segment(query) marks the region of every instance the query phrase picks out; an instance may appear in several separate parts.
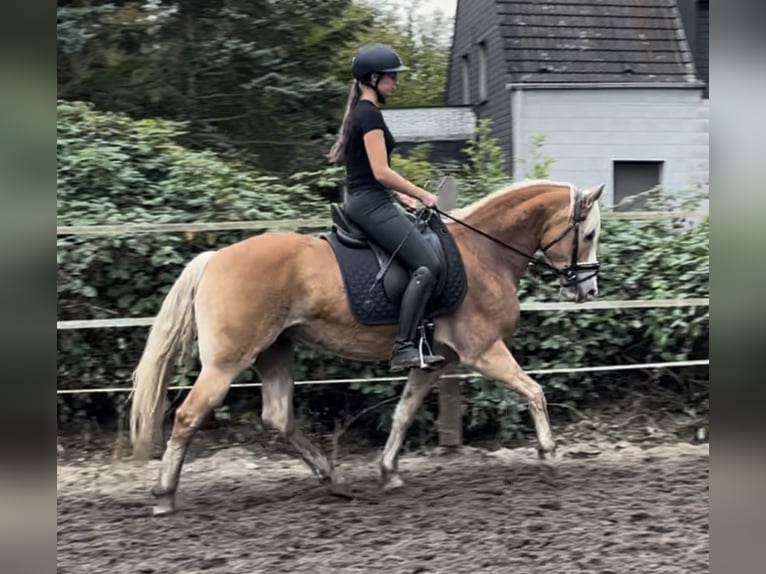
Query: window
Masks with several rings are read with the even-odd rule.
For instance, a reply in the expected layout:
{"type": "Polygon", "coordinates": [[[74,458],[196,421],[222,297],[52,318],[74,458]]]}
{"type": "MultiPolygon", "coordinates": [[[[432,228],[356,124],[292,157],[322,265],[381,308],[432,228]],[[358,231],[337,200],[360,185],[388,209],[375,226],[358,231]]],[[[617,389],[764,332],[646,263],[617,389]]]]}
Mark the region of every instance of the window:
{"type": "Polygon", "coordinates": [[[468,56],[463,56],[461,59],[461,72],[462,94],[462,101],[464,105],[468,105],[471,103],[470,94],[470,84],[469,67],[468,56]]]}
{"type": "Polygon", "coordinates": [[[478,44],[478,90],[479,102],[484,102],[487,98],[487,68],[486,45],[485,41],[478,44]]]}
{"type": "MultiPolygon", "coordinates": [[[[616,206],[625,199],[660,185],[663,161],[615,161],[613,167],[613,204],[616,206]]],[[[644,208],[644,201],[638,200],[624,206],[615,208],[615,210],[628,211],[640,210],[644,208]]]]}

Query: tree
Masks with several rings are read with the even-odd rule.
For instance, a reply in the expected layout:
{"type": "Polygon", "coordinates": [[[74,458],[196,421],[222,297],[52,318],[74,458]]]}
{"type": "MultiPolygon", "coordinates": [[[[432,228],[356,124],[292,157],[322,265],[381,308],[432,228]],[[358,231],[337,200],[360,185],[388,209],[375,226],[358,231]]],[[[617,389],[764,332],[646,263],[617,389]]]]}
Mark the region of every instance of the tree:
{"type": "Polygon", "coordinates": [[[190,129],[186,144],[195,147],[217,147],[233,154],[242,149],[267,170],[289,172],[317,157],[334,127],[345,95],[345,83],[339,80],[337,53],[353,36],[353,31],[371,23],[369,12],[354,7],[350,0],[327,0],[320,3],[305,0],[243,1],[223,0],[181,1],[175,4],[129,2],[119,6],[97,1],[59,7],[59,96],[65,99],[93,101],[101,109],[125,112],[135,117],[158,117],[188,121],[190,129]]]}
{"type": "Polygon", "coordinates": [[[443,103],[448,51],[439,41],[440,22],[416,28],[414,21],[400,22],[382,7],[342,0],[315,2],[308,0],[180,0],[174,3],[149,0],[116,4],[98,0],[58,2],[58,78],[59,98],[94,102],[99,109],[126,113],[136,118],[158,117],[188,122],[189,130],[184,144],[194,148],[214,148],[232,156],[237,155],[270,172],[281,173],[324,167],[328,149],[340,123],[350,79],[350,59],[361,44],[376,41],[391,43],[413,69],[403,76],[401,89],[394,103],[398,106],[437,104],[443,103]]]}
{"type": "Polygon", "coordinates": [[[268,171],[287,174],[300,169],[313,169],[326,165],[326,153],[339,124],[350,79],[350,60],[357,48],[365,42],[385,41],[398,48],[413,70],[403,78],[396,105],[418,105],[442,102],[447,50],[437,45],[434,32],[416,33],[373,6],[355,3],[350,0],[194,0],[180,0],[174,3],[149,0],[115,4],[98,0],[80,2],[60,1],[58,9],[58,85],[60,98],[94,102],[99,109],[127,113],[136,118],[158,117],[189,122],[185,145],[194,148],[212,148],[245,158],[268,171]]]}

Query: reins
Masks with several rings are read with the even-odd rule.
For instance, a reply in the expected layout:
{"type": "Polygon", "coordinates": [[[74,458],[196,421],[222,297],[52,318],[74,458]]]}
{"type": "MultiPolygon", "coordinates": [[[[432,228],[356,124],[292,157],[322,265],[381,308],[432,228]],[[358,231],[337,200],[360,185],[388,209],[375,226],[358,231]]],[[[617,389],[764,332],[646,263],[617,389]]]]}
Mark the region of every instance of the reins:
{"type": "MultiPolygon", "coordinates": [[[[455,217],[437,207],[427,208],[431,209],[443,216],[500,245],[516,253],[529,260],[531,265],[535,265],[540,264],[558,273],[563,273],[539,256],[530,255],[519,249],[471,225],[466,222],[455,217]]],[[[568,228],[559,239],[560,240],[571,228],[568,228]]]]}
{"type": "Polygon", "coordinates": [[[574,202],[572,218],[572,223],[553,240],[540,249],[544,253],[554,245],[563,239],[570,231],[574,231],[574,239],[570,262],[564,269],[558,269],[540,256],[531,255],[447,213],[436,206],[429,208],[427,207],[423,210],[432,210],[478,234],[520,255],[529,261],[529,266],[540,265],[554,271],[558,275],[563,277],[567,286],[576,285],[588,280],[597,275],[600,267],[599,263],[579,263],[577,259],[579,248],[579,226],[583,219],[581,215],[582,210],[583,194],[581,190],[574,188],[574,202]],[[578,278],[578,271],[593,271],[586,277],[578,278]]]}

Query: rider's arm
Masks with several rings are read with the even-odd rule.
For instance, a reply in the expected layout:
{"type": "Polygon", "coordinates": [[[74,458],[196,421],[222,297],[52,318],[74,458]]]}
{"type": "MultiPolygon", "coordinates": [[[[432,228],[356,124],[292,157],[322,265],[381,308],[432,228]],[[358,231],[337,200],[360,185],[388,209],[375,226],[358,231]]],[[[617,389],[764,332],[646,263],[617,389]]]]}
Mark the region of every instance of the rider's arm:
{"type": "Polygon", "coordinates": [[[422,202],[433,196],[428,192],[415,185],[390,168],[388,162],[384,136],[382,129],[374,129],[364,134],[363,139],[365,147],[372,171],[376,180],[384,186],[393,190],[415,198],[422,202]]]}

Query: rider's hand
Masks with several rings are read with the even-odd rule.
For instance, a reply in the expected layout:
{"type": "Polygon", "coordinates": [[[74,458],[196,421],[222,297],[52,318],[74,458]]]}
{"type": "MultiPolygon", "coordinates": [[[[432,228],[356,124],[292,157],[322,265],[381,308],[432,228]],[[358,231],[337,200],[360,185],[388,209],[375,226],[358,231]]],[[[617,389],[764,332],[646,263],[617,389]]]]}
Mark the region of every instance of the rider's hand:
{"type": "Polygon", "coordinates": [[[436,195],[426,191],[424,193],[419,199],[424,205],[428,207],[433,207],[437,205],[438,199],[436,195]]]}

